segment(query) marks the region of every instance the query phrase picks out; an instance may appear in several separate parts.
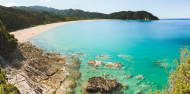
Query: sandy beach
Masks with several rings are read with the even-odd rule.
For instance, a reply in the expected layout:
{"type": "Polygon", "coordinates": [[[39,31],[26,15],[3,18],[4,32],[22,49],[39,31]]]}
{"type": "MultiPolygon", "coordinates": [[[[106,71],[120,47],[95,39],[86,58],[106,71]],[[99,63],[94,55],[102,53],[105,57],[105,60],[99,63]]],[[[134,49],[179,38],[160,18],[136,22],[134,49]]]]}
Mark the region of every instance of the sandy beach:
{"type": "MultiPolygon", "coordinates": [[[[50,24],[42,25],[34,27],[27,28],[25,29],[18,30],[10,33],[13,34],[14,34],[15,38],[17,38],[19,42],[24,42],[26,38],[28,38],[43,32],[58,26],[70,23],[79,22],[77,21],[69,21],[67,22],[54,23],[50,24]]],[[[79,20],[82,21],[88,21],[86,20],[79,20]]]]}

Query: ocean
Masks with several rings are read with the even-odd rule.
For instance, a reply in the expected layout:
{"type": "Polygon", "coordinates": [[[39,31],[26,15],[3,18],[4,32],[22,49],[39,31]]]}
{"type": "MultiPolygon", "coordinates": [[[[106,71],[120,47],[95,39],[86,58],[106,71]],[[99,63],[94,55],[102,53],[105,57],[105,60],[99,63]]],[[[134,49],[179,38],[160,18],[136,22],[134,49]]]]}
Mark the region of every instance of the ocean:
{"type": "Polygon", "coordinates": [[[157,90],[161,90],[168,86],[168,76],[166,72],[171,70],[171,67],[175,67],[174,59],[178,59],[180,55],[180,48],[190,45],[190,20],[186,19],[181,20],[175,19],[168,20],[157,20],[153,21],[131,20],[101,20],[81,21],[67,24],[54,28],[42,33],[28,39],[27,40],[31,42],[38,47],[46,50],[47,53],[53,51],[59,53],[65,53],[77,56],[82,60],[81,66],[79,70],[82,74],[80,79],[77,82],[77,87],[75,90],[76,94],[82,94],[82,84],[90,78],[96,76],[105,76],[102,74],[108,74],[107,78],[116,80],[124,85],[128,85],[128,89],[121,89],[126,94],[135,94],[141,92],[141,94],[145,94],[149,92],[149,90],[153,91],[157,90]],[[96,70],[92,65],[85,64],[90,60],[100,60],[105,64],[102,66],[98,66],[96,70]],[[121,68],[119,69],[110,68],[106,68],[105,65],[110,62],[118,62],[122,63],[121,68]],[[125,75],[131,75],[131,78],[126,78],[125,75]]]}

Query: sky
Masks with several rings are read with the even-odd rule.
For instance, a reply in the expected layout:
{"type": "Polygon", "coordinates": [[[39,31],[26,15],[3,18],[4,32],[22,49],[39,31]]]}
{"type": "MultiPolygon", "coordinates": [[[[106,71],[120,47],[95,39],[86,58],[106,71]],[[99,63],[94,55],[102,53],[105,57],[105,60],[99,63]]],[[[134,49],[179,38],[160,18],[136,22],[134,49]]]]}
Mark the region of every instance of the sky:
{"type": "Polygon", "coordinates": [[[115,12],[124,11],[129,11],[127,10],[134,11],[140,11],[142,10],[147,11],[151,13],[159,18],[163,19],[166,18],[190,18],[190,0],[0,0],[0,5],[7,6],[5,7],[18,6],[32,6],[37,5],[50,7],[58,9],[71,9],[69,8],[76,9],[81,9],[85,11],[96,12],[106,13],[107,14],[115,12]]]}

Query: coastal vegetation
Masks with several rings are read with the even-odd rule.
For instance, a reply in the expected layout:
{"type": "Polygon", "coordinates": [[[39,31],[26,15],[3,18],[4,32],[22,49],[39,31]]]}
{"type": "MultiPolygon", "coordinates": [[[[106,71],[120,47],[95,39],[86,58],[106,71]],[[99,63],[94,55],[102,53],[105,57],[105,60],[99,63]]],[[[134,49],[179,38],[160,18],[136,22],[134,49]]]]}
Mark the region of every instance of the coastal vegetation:
{"type": "Polygon", "coordinates": [[[49,53],[45,53],[43,49],[40,49],[33,45],[29,42],[25,42],[23,43],[18,43],[18,45],[16,49],[9,53],[9,54],[6,59],[0,55],[0,63],[4,69],[1,69],[0,78],[0,94],[31,94],[74,94],[74,90],[72,90],[76,87],[76,83],[75,81],[80,78],[81,74],[78,70],[80,67],[80,59],[74,56],[66,55],[64,57],[59,54],[53,52],[49,53]],[[65,87],[65,90],[61,89],[65,87]]]}
{"type": "MultiPolygon", "coordinates": [[[[29,27],[41,24],[45,24],[55,22],[64,21],[68,21],[86,19],[123,19],[134,20],[136,19],[141,20],[148,19],[146,20],[159,19],[146,11],[140,11],[136,12],[130,11],[127,12],[125,11],[114,13],[107,15],[108,14],[97,13],[85,12],[81,10],[75,10],[71,9],[65,10],[67,12],[58,12],[64,10],[55,11],[56,9],[51,8],[47,8],[47,13],[45,10],[39,9],[30,8],[24,9],[28,11],[18,9],[8,8],[1,6],[0,7],[0,61],[2,56],[9,54],[11,55],[13,50],[20,49],[16,51],[22,51],[19,54],[23,55],[26,59],[20,60],[20,57],[14,57],[13,59],[19,60],[26,66],[20,66],[25,72],[26,77],[22,76],[24,78],[28,78],[33,81],[32,85],[40,84],[38,88],[32,87],[30,88],[35,88],[36,91],[42,92],[40,87],[50,87],[49,89],[45,88],[45,92],[58,93],[56,94],[64,93],[68,93],[63,91],[61,87],[66,87],[69,90],[67,91],[72,93],[75,91],[71,90],[77,86],[75,80],[79,78],[81,74],[78,70],[80,66],[80,60],[75,57],[70,57],[72,61],[69,61],[69,64],[65,62],[65,58],[61,57],[59,54],[53,53],[47,53],[43,56],[44,50],[38,48],[30,43],[22,43],[18,46],[17,40],[7,31],[11,31],[29,27]],[[65,83],[69,83],[67,87],[65,85],[65,83]],[[65,68],[60,67],[61,64],[65,68]],[[28,62],[24,63],[23,62],[28,62]]],[[[175,59],[176,68],[174,68],[168,73],[169,79],[168,81],[170,86],[161,91],[155,91],[154,94],[189,94],[190,92],[190,83],[189,85],[190,79],[190,53],[187,48],[183,48],[185,49],[181,49],[181,53],[180,60],[175,59]]],[[[0,94],[8,94],[12,93],[16,94],[20,94],[20,92],[16,87],[11,84],[7,84],[6,77],[6,73],[4,69],[0,68],[0,94]]],[[[117,66],[115,67],[120,69],[121,63],[110,63],[105,66],[113,68],[111,67],[117,66]]],[[[90,64],[99,65],[97,64],[103,65],[101,62],[93,60],[93,61],[87,63],[90,64]]],[[[103,82],[101,83],[107,84],[105,79],[99,77],[103,82]]],[[[89,82],[95,83],[93,79],[97,79],[95,77],[89,82]]],[[[88,87],[86,89],[92,91],[91,87],[88,87]]],[[[116,81],[114,87],[119,85],[116,81]]],[[[20,74],[17,74],[16,77],[21,77],[20,74]]],[[[96,83],[101,84],[100,81],[96,83]]],[[[88,82],[89,86],[92,84],[88,82]]],[[[126,75],[130,77],[132,75],[126,75]]],[[[15,72],[20,72],[18,70],[15,72]]],[[[153,94],[151,91],[150,94],[153,94]]],[[[26,81],[30,82],[29,80],[26,81]]]]}
{"type": "Polygon", "coordinates": [[[96,12],[86,12],[82,10],[76,9],[69,9],[61,10],[39,6],[35,6],[27,7],[23,6],[19,7],[12,7],[14,8],[9,7],[5,7],[0,5],[0,19],[4,24],[4,25],[9,32],[17,30],[34,26],[43,24],[47,24],[56,22],[71,21],[77,20],[96,19],[114,19],[133,20],[159,20],[157,17],[148,12],[144,11],[139,11],[135,12],[131,11],[123,11],[109,14],[105,14],[96,12]]]}
{"type": "Polygon", "coordinates": [[[20,92],[17,87],[16,87],[9,83],[7,84],[5,77],[6,77],[5,70],[0,67],[0,94],[20,94],[20,92]]]}
{"type": "Polygon", "coordinates": [[[0,5],[0,19],[3,23],[7,30],[11,32],[12,31],[13,31],[21,29],[26,28],[37,25],[46,24],[57,22],[61,22],[66,21],[66,18],[62,16],[47,12],[43,11],[33,12],[26,11],[18,9],[16,9],[9,7],[5,7],[0,5]]]}
{"type": "Polygon", "coordinates": [[[169,81],[169,85],[168,89],[167,87],[163,90],[162,91],[158,90],[160,91],[155,91],[154,93],[150,91],[150,94],[190,94],[190,53],[187,47],[183,48],[185,49],[181,49],[181,51],[180,60],[177,60],[177,59],[173,62],[176,64],[176,68],[171,69],[171,70],[168,74],[169,78],[168,83],[169,81]]]}
{"type": "Polygon", "coordinates": [[[66,17],[77,17],[83,19],[115,19],[132,20],[160,20],[157,17],[148,12],[144,11],[135,11],[137,12],[129,11],[125,11],[117,12],[109,14],[100,13],[96,12],[88,12],[78,9],[68,9],[62,10],[51,8],[40,6],[31,6],[29,7],[21,6],[19,7],[14,7],[12,8],[20,9],[28,11],[44,11],[56,14],[65,16],[66,17]]]}
{"type": "Polygon", "coordinates": [[[16,49],[17,47],[17,41],[14,37],[14,35],[10,34],[6,29],[1,20],[0,21],[0,56],[4,56],[8,54],[9,54],[10,51],[16,49]]]}

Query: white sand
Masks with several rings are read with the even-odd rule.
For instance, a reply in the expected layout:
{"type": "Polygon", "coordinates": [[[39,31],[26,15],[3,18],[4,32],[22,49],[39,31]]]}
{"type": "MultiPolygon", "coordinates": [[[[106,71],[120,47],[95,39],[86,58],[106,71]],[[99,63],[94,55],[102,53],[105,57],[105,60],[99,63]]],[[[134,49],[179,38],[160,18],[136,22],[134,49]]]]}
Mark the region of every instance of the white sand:
{"type": "MultiPolygon", "coordinates": [[[[10,33],[13,34],[14,34],[15,38],[17,38],[19,42],[24,42],[26,38],[28,38],[43,32],[58,26],[70,23],[77,22],[79,21],[68,21],[70,22],[65,22],[55,23],[51,24],[43,25],[38,26],[25,29],[19,30],[12,32],[10,33]]],[[[79,20],[82,21],[88,21],[86,20],[79,20]]]]}

